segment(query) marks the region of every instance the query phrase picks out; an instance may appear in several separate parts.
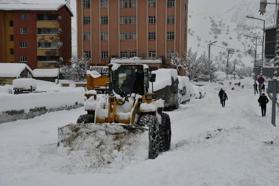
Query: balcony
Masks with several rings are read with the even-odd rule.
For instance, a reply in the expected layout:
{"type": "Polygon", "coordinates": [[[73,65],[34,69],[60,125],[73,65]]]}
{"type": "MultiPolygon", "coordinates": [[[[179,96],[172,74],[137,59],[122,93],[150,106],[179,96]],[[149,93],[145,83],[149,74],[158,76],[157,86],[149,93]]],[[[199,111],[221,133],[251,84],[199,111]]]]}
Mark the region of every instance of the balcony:
{"type": "Polygon", "coordinates": [[[56,20],[38,20],[37,23],[37,28],[57,28],[57,30],[60,26],[59,27],[59,22],[56,20]]]}

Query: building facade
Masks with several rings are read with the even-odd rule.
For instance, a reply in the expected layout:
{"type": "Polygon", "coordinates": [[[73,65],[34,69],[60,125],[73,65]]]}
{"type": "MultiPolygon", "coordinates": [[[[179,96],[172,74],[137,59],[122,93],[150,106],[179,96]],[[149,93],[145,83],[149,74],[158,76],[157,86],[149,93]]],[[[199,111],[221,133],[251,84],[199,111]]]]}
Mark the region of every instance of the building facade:
{"type": "Polygon", "coordinates": [[[136,56],[144,58],[161,58],[165,65],[169,64],[171,56],[185,57],[187,49],[187,34],[188,0],[77,0],[77,16],[78,38],[78,58],[82,57],[90,59],[92,65],[104,65],[108,63],[111,57],[127,58],[136,56]]]}
{"type": "Polygon", "coordinates": [[[47,4],[39,4],[39,2],[43,0],[38,0],[38,4],[33,3],[33,4],[15,2],[11,1],[7,3],[0,4],[0,62],[6,62],[25,63],[33,69],[36,68],[46,68],[57,67],[61,63],[68,63],[71,57],[71,20],[72,14],[68,7],[64,3],[57,3],[49,5],[47,4]]]}

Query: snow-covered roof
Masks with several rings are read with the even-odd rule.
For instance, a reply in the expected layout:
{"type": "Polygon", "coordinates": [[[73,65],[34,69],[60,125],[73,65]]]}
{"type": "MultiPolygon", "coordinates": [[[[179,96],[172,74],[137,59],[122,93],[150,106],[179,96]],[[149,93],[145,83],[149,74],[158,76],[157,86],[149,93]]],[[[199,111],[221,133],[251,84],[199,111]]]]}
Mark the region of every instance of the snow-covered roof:
{"type": "Polygon", "coordinates": [[[12,11],[13,10],[32,10],[43,11],[52,10],[56,11],[58,10],[65,5],[66,5],[66,2],[62,0],[8,0],[10,1],[4,0],[0,0],[0,10],[12,11]]]}
{"type": "Polygon", "coordinates": [[[87,71],[87,75],[89,75],[94,78],[97,78],[101,77],[101,74],[98,72],[94,70],[89,71],[88,69],[87,71]]]}
{"type": "Polygon", "coordinates": [[[55,69],[34,69],[33,72],[33,76],[36,77],[57,77],[59,73],[59,69],[57,68],[53,68],[55,69]]]}
{"type": "Polygon", "coordinates": [[[32,72],[32,71],[26,64],[20,63],[6,63],[0,62],[0,77],[6,77],[4,78],[11,77],[17,77],[15,78],[19,77],[22,71],[27,68],[30,72],[31,74],[32,72]]]}
{"type": "Polygon", "coordinates": [[[162,64],[162,59],[143,59],[138,57],[135,57],[131,58],[112,58],[110,62],[111,63],[134,63],[149,64],[162,64]]]}

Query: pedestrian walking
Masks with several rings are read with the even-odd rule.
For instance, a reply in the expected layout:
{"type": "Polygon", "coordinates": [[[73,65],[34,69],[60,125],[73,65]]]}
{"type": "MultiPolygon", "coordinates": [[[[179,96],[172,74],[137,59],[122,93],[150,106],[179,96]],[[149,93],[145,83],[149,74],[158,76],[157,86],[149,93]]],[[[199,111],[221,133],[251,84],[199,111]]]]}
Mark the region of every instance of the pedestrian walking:
{"type": "Polygon", "coordinates": [[[219,95],[221,105],[223,106],[221,107],[225,107],[225,101],[228,100],[228,97],[225,91],[221,88],[218,95],[219,95]]]}
{"type": "Polygon", "coordinates": [[[258,84],[255,82],[253,85],[254,89],[254,93],[255,95],[258,94],[258,84]]]}
{"type": "Polygon", "coordinates": [[[261,89],[262,87],[262,92],[265,92],[265,84],[263,82],[261,89]]]}
{"type": "Polygon", "coordinates": [[[262,115],[263,117],[266,116],[266,106],[269,101],[266,95],[264,94],[266,93],[262,93],[258,100],[259,104],[261,108],[262,115]]]}

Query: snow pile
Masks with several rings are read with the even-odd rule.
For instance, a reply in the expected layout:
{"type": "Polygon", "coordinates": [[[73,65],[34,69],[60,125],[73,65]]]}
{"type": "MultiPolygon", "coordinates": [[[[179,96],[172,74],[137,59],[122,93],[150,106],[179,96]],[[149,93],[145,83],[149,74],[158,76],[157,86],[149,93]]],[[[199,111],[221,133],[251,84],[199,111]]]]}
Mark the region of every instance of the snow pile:
{"type": "Polygon", "coordinates": [[[101,74],[98,72],[94,70],[89,71],[88,69],[87,71],[87,75],[89,75],[94,78],[97,78],[101,77],[101,74]]]}
{"type": "Polygon", "coordinates": [[[58,139],[60,148],[60,152],[64,152],[68,149],[67,157],[73,161],[74,161],[72,166],[76,166],[79,168],[91,168],[106,167],[116,161],[123,162],[130,160],[138,156],[143,156],[142,159],[147,157],[148,150],[146,143],[148,138],[145,133],[140,130],[136,133],[134,132],[130,132],[121,126],[117,124],[70,124],[63,127],[59,128],[58,139]],[[87,160],[85,162],[81,163],[78,161],[82,158],[87,160]],[[147,154],[137,153],[140,151],[145,151],[147,154]],[[77,156],[81,156],[78,159],[77,156]]]}
{"type": "MultiPolygon", "coordinates": [[[[172,85],[173,81],[177,80],[178,76],[177,71],[176,69],[159,69],[151,72],[154,74],[156,74],[156,80],[153,84],[153,88],[155,92],[156,91],[164,88],[164,87],[172,85]]],[[[152,85],[149,86],[152,87],[152,85]]]]}
{"type": "Polygon", "coordinates": [[[221,71],[216,71],[215,73],[214,71],[214,76],[217,81],[224,81],[226,78],[226,73],[221,71]]]}
{"type": "Polygon", "coordinates": [[[59,69],[57,68],[53,68],[55,69],[34,69],[33,72],[33,76],[36,77],[58,77],[59,73],[59,69]]]}
{"type": "Polygon", "coordinates": [[[17,95],[8,95],[4,94],[0,95],[0,112],[3,112],[13,110],[23,110],[27,111],[33,108],[44,107],[47,109],[57,108],[67,106],[79,104],[83,104],[84,100],[83,101],[83,96],[84,90],[81,88],[64,88],[63,90],[50,92],[36,93],[23,94],[17,95]]]}
{"type": "Polygon", "coordinates": [[[19,79],[14,79],[13,82],[13,87],[16,89],[25,89],[23,90],[36,89],[37,87],[37,85],[36,80],[35,80],[31,78],[21,78],[19,79]]]}
{"type": "Polygon", "coordinates": [[[13,90],[13,86],[9,85],[4,85],[6,86],[0,86],[0,94],[12,94],[13,90]]]}
{"type": "Polygon", "coordinates": [[[24,70],[24,69],[28,69],[31,74],[32,72],[32,71],[26,64],[20,63],[1,63],[0,61],[0,77],[14,77],[18,78],[20,75],[24,70]]]}

